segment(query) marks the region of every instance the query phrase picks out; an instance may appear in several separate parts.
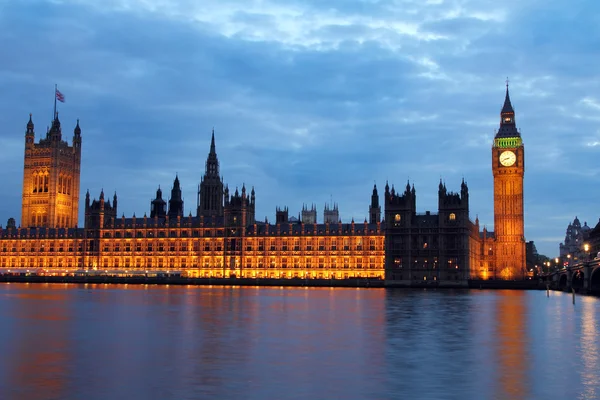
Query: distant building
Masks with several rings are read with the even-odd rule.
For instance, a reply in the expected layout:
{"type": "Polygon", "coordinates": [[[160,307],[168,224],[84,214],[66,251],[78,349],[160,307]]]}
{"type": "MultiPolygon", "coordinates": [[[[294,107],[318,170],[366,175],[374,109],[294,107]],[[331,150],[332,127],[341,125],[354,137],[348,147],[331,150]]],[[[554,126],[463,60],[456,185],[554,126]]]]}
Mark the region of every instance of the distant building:
{"type": "Polygon", "coordinates": [[[340,220],[338,207],[337,203],[335,203],[331,206],[325,203],[323,215],[324,213],[324,223],[338,223],[340,220]]]}
{"type": "Polygon", "coordinates": [[[586,221],[582,227],[577,215],[571,224],[570,222],[566,230],[564,242],[559,244],[559,250],[560,258],[564,260],[570,258],[573,260],[583,259],[584,254],[585,256],[584,243],[588,240],[591,230],[586,221]]]}
{"type": "Polygon", "coordinates": [[[316,205],[312,204],[310,209],[305,205],[303,203],[302,214],[301,219],[303,224],[316,224],[317,222],[317,214],[316,205]]]}

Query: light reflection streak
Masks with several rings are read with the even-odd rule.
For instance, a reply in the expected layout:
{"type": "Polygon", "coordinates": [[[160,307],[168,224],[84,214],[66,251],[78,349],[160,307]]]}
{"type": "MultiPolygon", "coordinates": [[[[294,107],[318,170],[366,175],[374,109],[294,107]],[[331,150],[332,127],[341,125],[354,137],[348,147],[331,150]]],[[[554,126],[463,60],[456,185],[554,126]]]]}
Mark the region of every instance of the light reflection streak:
{"type": "Polygon", "coordinates": [[[580,342],[580,350],[583,363],[582,377],[583,391],[580,397],[582,399],[598,399],[600,396],[600,374],[598,337],[596,313],[598,312],[597,306],[598,302],[597,299],[579,296],[582,307],[582,316],[580,320],[582,336],[580,342]]]}

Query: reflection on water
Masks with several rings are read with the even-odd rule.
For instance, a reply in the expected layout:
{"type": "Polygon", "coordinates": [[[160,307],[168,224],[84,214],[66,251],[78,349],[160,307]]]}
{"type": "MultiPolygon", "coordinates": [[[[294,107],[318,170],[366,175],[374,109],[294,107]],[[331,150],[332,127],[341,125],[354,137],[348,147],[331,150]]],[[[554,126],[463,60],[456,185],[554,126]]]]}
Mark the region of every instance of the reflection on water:
{"type": "Polygon", "coordinates": [[[544,292],[498,291],[446,291],[355,289],[312,289],[75,285],[4,284],[0,286],[0,399],[105,399],[128,398],[159,399],[234,398],[252,399],[293,398],[394,399],[398,398],[465,399],[594,399],[600,396],[598,331],[600,301],[582,296],[573,307],[570,296],[554,293],[547,299],[544,292]]]}
{"type": "Polygon", "coordinates": [[[585,399],[596,399],[600,398],[600,372],[599,357],[600,351],[598,343],[600,339],[598,335],[598,308],[596,299],[586,298],[580,298],[582,309],[582,317],[579,321],[582,333],[581,338],[581,348],[580,352],[583,363],[582,383],[583,389],[580,398],[585,399]]]}
{"type": "Polygon", "coordinates": [[[502,297],[496,298],[496,310],[495,314],[496,330],[493,341],[496,343],[495,348],[497,363],[496,381],[498,382],[498,397],[517,400],[531,398],[528,393],[529,379],[528,375],[529,369],[529,340],[527,328],[528,305],[525,291],[503,291],[502,297]]]}

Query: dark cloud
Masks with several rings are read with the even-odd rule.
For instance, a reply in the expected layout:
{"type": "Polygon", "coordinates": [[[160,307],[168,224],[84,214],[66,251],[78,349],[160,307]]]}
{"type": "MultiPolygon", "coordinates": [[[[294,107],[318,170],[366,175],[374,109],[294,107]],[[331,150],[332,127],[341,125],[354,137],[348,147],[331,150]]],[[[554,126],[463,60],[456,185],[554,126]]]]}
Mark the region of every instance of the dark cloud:
{"type": "Polygon", "coordinates": [[[172,2],[152,13],[141,3],[129,9],[116,7],[118,0],[105,3],[66,1],[61,3],[38,1],[8,3],[0,14],[0,47],[4,50],[0,67],[1,145],[7,150],[0,160],[5,166],[0,175],[7,189],[0,221],[20,213],[23,135],[28,112],[33,112],[39,138],[51,118],[53,83],[58,83],[68,100],[60,109],[64,136],[70,139],[76,118],[80,118],[83,134],[82,188],[97,197],[101,188],[118,191],[122,213],[144,215],[158,185],[169,189],[177,172],[182,182],[187,211],[195,209],[197,185],[202,175],[213,125],[223,175],[231,188],[254,185],[257,192],[257,217],[273,217],[275,205],[288,205],[293,214],[305,203],[317,203],[321,215],[323,202],[338,201],[343,219],[364,219],[374,181],[382,191],[387,179],[398,187],[415,181],[419,210],[435,210],[438,179],[443,178],[451,190],[458,190],[463,176],[471,188],[471,216],[492,228],[493,210],[490,147],[504,95],[503,77],[510,76],[513,102],[526,147],[526,239],[539,241],[540,252],[556,254],[558,238],[562,237],[571,214],[593,222],[598,216],[591,200],[600,194],[596,161],[600,147],[588,144],[600,141],[599,79],[597,75],[599,28],[590,9],[598,9],[594,2],[575,7],[567,2],[445,2],[299,1],[284,3],[206,2],[201,14],[195,2],[172,2]]]}

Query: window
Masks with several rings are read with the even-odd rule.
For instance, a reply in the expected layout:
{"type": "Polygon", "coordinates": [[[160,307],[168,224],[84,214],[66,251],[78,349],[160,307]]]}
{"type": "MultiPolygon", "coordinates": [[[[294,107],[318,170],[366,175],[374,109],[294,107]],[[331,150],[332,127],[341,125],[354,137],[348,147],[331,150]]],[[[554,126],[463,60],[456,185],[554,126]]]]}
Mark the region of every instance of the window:
{"type": "Polygon", "coordinates": [[[450,221],[454,221],[456,220],[456,216],[455,213],[450,213],[449,215],[449,219],[450,221]]]}

